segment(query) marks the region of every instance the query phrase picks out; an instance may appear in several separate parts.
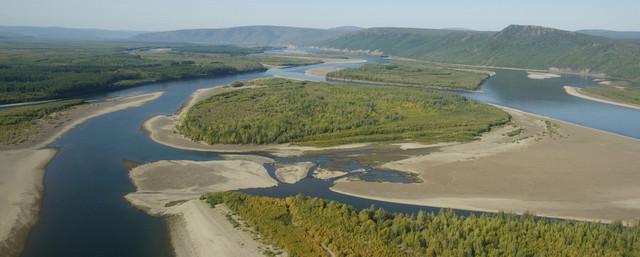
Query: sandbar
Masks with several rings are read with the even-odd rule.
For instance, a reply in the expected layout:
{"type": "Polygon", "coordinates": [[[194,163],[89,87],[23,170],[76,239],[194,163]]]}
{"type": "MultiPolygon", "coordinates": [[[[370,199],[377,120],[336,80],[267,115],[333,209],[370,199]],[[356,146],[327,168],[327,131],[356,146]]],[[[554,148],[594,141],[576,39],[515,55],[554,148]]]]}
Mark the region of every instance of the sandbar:
{"type": "Polygon", "coordinates": [[[529,71],[527,77],[530,79],[542,80],[543,79],[558,78],[562,75],[551,73],[533,72],[529,71]]]}
{"type": "Polygon", "coordinates": [[[581,88],[569,86],[564,86],[565,92],[570,95],[588,100],[600,102],[613,105],[640,110],[640,106],[631,104],[624,103],[604,98],[600,96],[595,96],[591,94],[584,92],[581,88]]]}
{"type": "Polygon", "coordinates": [[[385,201],[428,206],[494,212],[502,211],[517,213],[531,212],[540,216],[607,222],[619,220],[631,223],[640,218],[640,173],[636,171],[640,164],[640,144],[639,140],[539,116],[508,108],[503,108],[513,116],[513,120],[523,131],[515,137],[508,133],[500,139],[498,130],[490,132],[479,141],[444,147],[438,152],[387,163],[383,167],[417,174],[425,182],[412,184],[376,183],[360,181],[339,181],[331,190],[345,194],[385,201]]]}
{"type": "Polygon", "coordinates": [[[171,240],[176,256],[180,257],[185,256],[261,256],[265,246],[253,238],[249,232],[233,227],[226,218],[227,209],[220,205],[213,208],[198,200],[201,195],[208,192],[216,192],[249,188],[256,188],[276,186],[278,182],[270,177],[263,165],[260,158],[226,156],[227,160],[207,161],[191,161],[183,160],[161,161],[145,164],[134,168],[130,171],[129,175],[137,191],[124,196],[130,203],[152,215],[166,217],[169,222],[171,240]]]}
{"type": "Polygon", "coordinates": [[[311,162],[300,162],[298,163],[279,163],[275,165],[276,169],[275,173],[277,178],[280,182],[290,184],[294,184],[303,179],[307,177],[310,169],[316,165],[315,163],[311,162]]]}

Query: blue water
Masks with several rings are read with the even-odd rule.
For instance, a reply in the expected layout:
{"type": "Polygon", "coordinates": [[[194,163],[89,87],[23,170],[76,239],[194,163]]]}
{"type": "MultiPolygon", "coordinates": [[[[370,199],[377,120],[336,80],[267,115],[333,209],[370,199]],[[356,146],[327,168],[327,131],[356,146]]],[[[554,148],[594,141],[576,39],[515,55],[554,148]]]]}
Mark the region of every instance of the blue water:
{"type": "MultiPolygon", "coordinates": [[[[172,252],[164,219],[150,216],[130,206],[122,196],[135,190],[129,180],[123,160],[149,162],[166,159],[211,160],[220,158],[215,154],[174,149],[160,145],[150,140],[140,127],[146,119],[159,114],[173,114],[196,89],[231,83],[236,80],[246,80],[275,75],[304,79],[323,80],[304,76],[305,69],[327,66],[321,64],[307,67],[271,70],[266,72],[216,78],[160,83],[113,93],[106,96],[123,95],[135,92],[166,92],[162,97],[141,107],[129,109],[101,116],[90,120],[67,133],[53,144],[59,151],[46,170],[44,196],[39,220],[31,233],[23,257],[53,256],[67,257],[74,256],[120,256],[171,256],[172,252]]],[[[565,94],[562,85],[584,86],[594,84],[590,80],[578,77],[567,77],[545,80],[529,80],[524,72],[508,71],[498,71],[496,76],[487,81],[480,92],[463,94],[480,101],[508,106],[624,135],[640,138],[640,111],[580,99],[565,94]]],[[[373,205],[400,212],[415,212],[420,209],[435,211],[439,209],[369,200],[334,193],[328,189],[334,182],[307,178],[294,185],[280,185],[276,188],[242,190],[250,193],[277,196],[293,195],[300,193],[345,202],[361,208],[373,205]]],[[[409,182],[404,177],[384,171],[379,171],[355,162],[335,163],[327,156],[313,157],[314,161],[349,170],[360,168],[372,170],[369,180],[383,179],[401,183],[409,182]]],[[[283,162],[300,160],[293,158],[278,158],[283,162]]],[[[360,64],[340,64],[345,67],[354,67],[360,64]]],[[[469,212],[459,211],[463,216],[469,212]]]]}

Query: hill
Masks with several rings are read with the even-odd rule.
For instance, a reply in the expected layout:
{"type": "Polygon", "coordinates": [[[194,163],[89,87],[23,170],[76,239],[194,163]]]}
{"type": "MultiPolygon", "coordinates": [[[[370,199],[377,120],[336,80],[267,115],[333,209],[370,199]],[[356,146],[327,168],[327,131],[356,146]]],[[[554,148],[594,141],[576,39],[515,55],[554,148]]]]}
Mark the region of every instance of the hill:
{"type": "Polygon", "coordinates": [[[0,38],[28,38],[51,39],[78,40],[123,40],[138,34],[143,33],[138,31],[128,31],[112,30],[96,29],[74,28],[52,27],[41,27],[19,26],[0,26],[0,38]]]}
{"type": "Polygon", "coordinates": [[[291,27],[269,26],[245,26],[243,27],[238,27],[218,29],[195,29],[148,33],[137,35],[131,38],[133,40],[151,42],[180,42],[210,44],[228,44],[257,46],[309,45],[318,42],[334,39],[347,33],[357,31],[357,29],[352,27],[340,27],[333,29],[320,29],[291,27]]]}
{"type": "Polygon", "coordinates": [[[535,26],[511,25],[501,31],[496,32],[396,28],[372,28],[345,35],[335,39],[322,42],[321,46],[334,48],[380,50],[386,54],[440,62],[515,67],[521,68],[544,69],[555,67],[606,73],[612,76],[635,80],[640,80],[640,44],[555,29],[535,26]]]}
{"type": "Polygon", "coordinates": [[[579,30],[575,32],[591,35],[616,39],[624,39],[640,41],[640,31],[622,31],[602,30],[579,30]]]}

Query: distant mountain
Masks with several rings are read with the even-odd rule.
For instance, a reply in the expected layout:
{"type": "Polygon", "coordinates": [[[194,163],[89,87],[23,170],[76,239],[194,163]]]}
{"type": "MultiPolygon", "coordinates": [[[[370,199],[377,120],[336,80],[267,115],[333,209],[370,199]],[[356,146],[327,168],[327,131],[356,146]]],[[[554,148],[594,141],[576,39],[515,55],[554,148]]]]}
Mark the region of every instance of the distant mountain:
{"type": "Polygon", "coordinates": [[[151,42],[180,42],[210,44],[228,44],[256,46],[272,46],[295,45],[303,46],[312,44],[316,42],[334,39],[347,33],[357,31],[350,27],[343,27],[332,29],[318,29],[291,27],[269,26],[246,26],[244,27],[238,27],[218,29],[195,29],[148,33],[138,35],[131,38],[133,40],[151,42]]]}
{"type": "Polygon", "coordinates": [[[364,29],[364,28],[353,26],[342,26],[340,27],[336,27],[328,29],[330,30],[337,31],[350,32],[354,32],[359,31],[364,29]]]}
{"type": "Polygon", "coordinates": [[[381,50],[386,54],[442,62],[544,69],[554,67],[582,70],[587,69],[629,79],[640,80],[640,44],[538,26],[511,25],[499,32],[393,28],[372,28],[348,34],[338,38],[320,43],[325,47],[356,50],[381,50]]]}
{"type": "Polygon", "coordinates": [[[0,26],[0,37],[13,38],[28,38],[51,39],[74,40],[123,40],[138,34],[143,33],[138,31],[124,31],[112,30],[94,29],[74,28],[52,27],[41,27],[19,26],[0,26]]]}
{"type": "Polygon", "coordinates": [[[579,30],[575,32],[589,35],[598,36],[616,39],[625,39],[640,40],[640,31],[622,31],[600,30],[579,30]]]}

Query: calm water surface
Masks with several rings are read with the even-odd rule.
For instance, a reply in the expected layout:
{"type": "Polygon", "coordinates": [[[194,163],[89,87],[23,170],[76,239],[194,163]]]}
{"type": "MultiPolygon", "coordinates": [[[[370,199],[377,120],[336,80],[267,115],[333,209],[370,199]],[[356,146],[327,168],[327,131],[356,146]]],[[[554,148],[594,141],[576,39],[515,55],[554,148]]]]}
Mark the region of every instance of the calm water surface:
{"type": "MultiPolygon", "coordinates": [[[[159,114],[173,114],[196,89],[227,84],[236,80],[245,80],[268,76],[284,76],[302,79],[323,80],[304,76],[306,69],[335,65],[322,64],[288,69],[276,69],[261,73],[206,79],[160,83],[113,93],[109,96],[141,92],[165,91],[162,97],[144,106],[112,113],[92,119],[67,133],[53,144],[59,151],[46,170],[44,196],[40,217],[30,236],[23,257],[52,256],[66,257],[77,256],[121,256],[172,256],[166,225],[163,219],[149,216],[129,205],[122,196],[135,190],[129,180],[123,160],[149,162],[166,159],[211,160],[220,158],[215,154],[174,149],[157,144],[149,139],[140,127],[144,120],[159,114]]],[[[544,80],[529,80],[524,72],[498,71],[497,75],[486,82],[481,92],[463,94],[480,101],[508,106],[640,139],[640,111],[580,99],[565,94],[562,85],[585,86],[594,84],[590,80],[577,77],[567,77],[544,80]]],[[[334,182],[307,178],[294,185],[281,185],[276,188],[242,190],[250,193],[282,197],[301,193],[345,202],[361,208],[373,205],[400,212],[415,212],[420,209],[437,210],[432,208],[382,202],[341,195],[327,190],[334,182]]],[[[410,182],[398,174],[380,171],[353,162],[337,163],[328,156],[308,158],[276,158],[282,162],[309,160],[350,171],[362,168],[373,171],[363,177],[369,180],[386,180],[402,183],[410,182]]],[[[343,67],[355,67],[361,64],[339,64],[343,67]]],[[[269,171],[273,176],[273,167],[267,165],[269,171]]],[[[463,216],[469,212],[459,211],[463,216]]]]}

